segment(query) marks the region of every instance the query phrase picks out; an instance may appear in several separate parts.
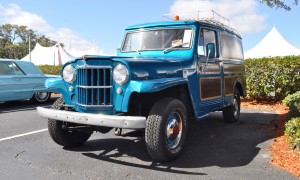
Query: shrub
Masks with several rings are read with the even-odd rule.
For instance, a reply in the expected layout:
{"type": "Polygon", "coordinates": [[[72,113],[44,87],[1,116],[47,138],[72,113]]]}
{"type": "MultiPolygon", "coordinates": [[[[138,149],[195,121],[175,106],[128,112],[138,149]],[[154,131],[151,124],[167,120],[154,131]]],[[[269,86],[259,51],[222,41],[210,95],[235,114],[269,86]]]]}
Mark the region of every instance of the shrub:
{"type": "Polygon", "coordinates": [[[293,117],[300,117],[300,91],[297,91],[296,93],[289,95],[282,101],[284,105],[288,106],[290,110],[290,116],[293,117]]]}
{"type": "Polygon", "coordinates": [[[298,117],[299,118],[294,118],[288,121],[285,125],[285,133],[288,137],[289,142],[290,142],[293,148],[293,149],[300,150],[300,118],[298,117]]]}
{"type": "Polygon", "coordinates": [[[285,57],[269,58],[253,59],[249,59],[245,61],[246,69],[247,91],[249,98],[260,99],[267,99],[272,98],[276,100],[282,100],[288,95],[300,90],[300,56],[289,56],[285,57]]]}
{"type": "Polygon", "coordinates": [[[37,67],[45,74],[55,75],[59,75],[61,72],[62,66],[57,66],[45,65],[41,65],[37,67]]]}

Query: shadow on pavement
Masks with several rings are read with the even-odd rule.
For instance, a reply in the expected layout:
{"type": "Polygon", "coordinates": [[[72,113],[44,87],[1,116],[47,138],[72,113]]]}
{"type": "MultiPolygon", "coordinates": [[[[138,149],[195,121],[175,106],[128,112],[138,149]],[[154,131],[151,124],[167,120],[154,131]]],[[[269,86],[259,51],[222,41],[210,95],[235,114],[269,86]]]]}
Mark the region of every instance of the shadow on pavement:
{"type": "Polygon", "coordinates": [[[51,97],[51,98],[48,102],[42,103],[36,103],[29,100],[15,101],[4,102],[0,102],[0,113],[15,112],[21,111],[32,110],[36,109],[36,107],[41,106],[48,106],[52,105],[57,98],[58,97],[51,97]]]}
{"type": "Polygon", "coordinates": [[[103,161],[129,166],[174,173],[198,175],[205,175],[205,173],[192,172],[182,170],[185,168],[197,168],[213,166],[226,167],[237,167],[249,164],[256,156],[260,150],[259,144],[275,137],[271,130],[271,122],[279,115],[260,112],[247,111],[241,113],[240,123],[228,124],[222,121],[222,115],[220,112],[212,113],[207,119],[197,122],[194,121],[190,123],[189,132],[184,151],[180,157],[169,163],[157,163],[153,162],[148,155],[143,138],[115,138],[94,140],[88,141],[83,147],[67,150],[81,152],[85,156],[103,161]],[[137,158],[137,160],[131,158],[137,158]]]}

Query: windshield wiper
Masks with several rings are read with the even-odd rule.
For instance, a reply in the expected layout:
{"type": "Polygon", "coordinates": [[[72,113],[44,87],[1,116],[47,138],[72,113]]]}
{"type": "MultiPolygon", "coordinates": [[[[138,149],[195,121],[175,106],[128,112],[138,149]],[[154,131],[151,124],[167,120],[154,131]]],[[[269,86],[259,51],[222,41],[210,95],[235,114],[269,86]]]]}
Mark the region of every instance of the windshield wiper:
{"type": "Polygon", "coordinates": [[[140,54],[142,54],[140,53],[145,50],[140,49],[136,49],[135,51],[140,54]]]}
{"type": "Polygon", "coordinates": [[[186,45],[190,44],[186,42],[185,43],[181,43],[167,48],[162,51],[163,55],[164,54],[168,51],[174,48],[185,45],[186,45]]]}

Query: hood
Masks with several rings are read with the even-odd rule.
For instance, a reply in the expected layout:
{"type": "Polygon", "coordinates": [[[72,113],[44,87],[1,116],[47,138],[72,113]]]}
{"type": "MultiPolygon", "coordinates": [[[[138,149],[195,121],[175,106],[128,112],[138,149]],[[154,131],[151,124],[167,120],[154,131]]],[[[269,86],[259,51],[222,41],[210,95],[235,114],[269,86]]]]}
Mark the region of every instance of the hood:
{"type": "Polygon", "coordinates": [[[182,63],[179,61],[167,59],[142,58],[113,58],[112,60],[116,63],[120,62],[121,63],[126,64],[129,69],[131,79],[145,80],[149,79],[168,78],[178,77],[182,76],[182,63]]]}
{"type": "Polygon", "coordinates": [[[108,56],[84,56],[81,58],[79,58],[73,61],[69,62],[70,63],[82,60],[91,61],[103,61],[103,63],[107,63],[108,61],[112,61],[114,65],[114,66],[118,63],[122,63],[126,65],[128,67],[130,74],[131,79],[144,80],[150,79],[165,78],[182,77],[182,65],[185,61],[182,59],[170,58],[168,59],[164,58],[136,57],[130,57],[108,56]]]}

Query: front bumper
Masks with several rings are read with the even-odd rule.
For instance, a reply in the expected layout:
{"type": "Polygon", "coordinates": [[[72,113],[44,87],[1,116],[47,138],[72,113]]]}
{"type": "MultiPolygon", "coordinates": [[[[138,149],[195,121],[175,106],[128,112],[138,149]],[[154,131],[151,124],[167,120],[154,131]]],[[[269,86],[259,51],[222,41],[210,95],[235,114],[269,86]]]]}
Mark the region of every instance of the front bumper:
{"type": "Polygon", "coordinates": [[[70,111],[58,110],[40,107],[37,107],[38,114],[42,117],[48,118],[51,119],[56,120],[73,123],[89,125],[100,126],[119,128],[134,129],[138,129],[145,128],[146,126],[146,117],[140,116],[128,116],[106,115],[100,114],[82,113],[70,111]]]}

